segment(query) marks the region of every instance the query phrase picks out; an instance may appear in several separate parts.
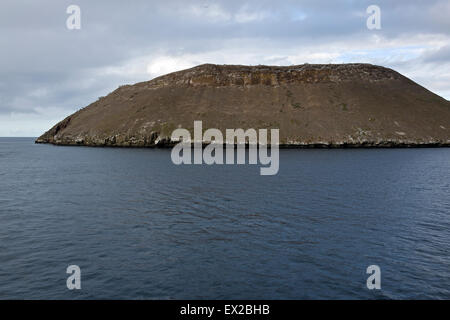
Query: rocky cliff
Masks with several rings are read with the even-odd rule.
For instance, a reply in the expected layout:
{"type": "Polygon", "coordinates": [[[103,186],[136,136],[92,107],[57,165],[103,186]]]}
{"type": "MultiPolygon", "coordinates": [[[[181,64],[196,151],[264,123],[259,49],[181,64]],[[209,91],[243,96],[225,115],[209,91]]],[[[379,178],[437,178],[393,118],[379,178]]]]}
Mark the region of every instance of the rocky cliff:
{"type": "Polygon", "coordinates": [[[203,120],[203,129],[212,128],[224,129],[279,128],[280,144],[287,146],[323,146],[327,147],[364,146],[450,146],[450,102],[431,92],[391,69],[367,64],[342,64],[283,66],[246,66],[206,64],[185,70],[168,74],[146,82],[123,86],[63,120],[37,139],[36,143],[50,143],[60,145],[117,146],[151,147],[171,145],[170,136],[173,130],[180,127],[193,131],[194,120],[203,120]]]}

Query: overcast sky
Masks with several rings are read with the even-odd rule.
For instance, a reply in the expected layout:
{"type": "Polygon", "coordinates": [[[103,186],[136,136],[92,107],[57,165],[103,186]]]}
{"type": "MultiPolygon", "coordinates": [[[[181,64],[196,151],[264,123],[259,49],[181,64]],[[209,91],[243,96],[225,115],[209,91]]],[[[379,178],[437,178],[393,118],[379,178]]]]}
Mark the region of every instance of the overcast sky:
{"type": "Polygon", "coordinates": [[[122,84],[130,84],[151,79],[159,75],[204,63],[289,65],[293,64],[367,62],[392,68],[445,98],[450,100],[450,0],[335,1],[307,0],[266,1],[224,0],[105,1],[95,0],[0,0],[0,136],[38,136],[68,115],[107,94],[122,84]],[[81,30],[69,30],[66,25],[68,5],[77,4],[81,10],[81,30]],[[369,14],[365,10],[372,4],[381,7],[381,30],[369,30],[365,24],[369,14]]]}

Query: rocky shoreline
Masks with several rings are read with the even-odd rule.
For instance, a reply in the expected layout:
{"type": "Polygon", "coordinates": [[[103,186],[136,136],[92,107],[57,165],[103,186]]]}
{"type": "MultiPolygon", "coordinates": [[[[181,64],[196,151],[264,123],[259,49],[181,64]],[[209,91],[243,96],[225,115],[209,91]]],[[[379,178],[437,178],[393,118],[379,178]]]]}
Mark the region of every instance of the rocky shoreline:
{"type": "MultiPolygon", "coordinates": [[[[391,141],[371,142],[350,143],[345,142],[343,143],[309,143],[287,144],[280,144],[277,146],[281,149],[324,149],[369,148],[433,148],[450,147],[450,142],[405,142],[391,141]]],[[[95,147],[118,148],[171,148],[179,142],[167,142],[147,144],[126,143],[124,144],[95,144],[80,142],[74,142],[70,141],[66,142],[50,142],[38,139],[34,140],[36,144],[49,144],[57,146],[75,146],[95,147]]],[[[209,144],[204,143],[203,148],[209,144]]],[[[248,144],[245,144],[246,148],[248,148],[248,144]]],[[[237,144],[234,145],[236,148],[237,144]]]]}

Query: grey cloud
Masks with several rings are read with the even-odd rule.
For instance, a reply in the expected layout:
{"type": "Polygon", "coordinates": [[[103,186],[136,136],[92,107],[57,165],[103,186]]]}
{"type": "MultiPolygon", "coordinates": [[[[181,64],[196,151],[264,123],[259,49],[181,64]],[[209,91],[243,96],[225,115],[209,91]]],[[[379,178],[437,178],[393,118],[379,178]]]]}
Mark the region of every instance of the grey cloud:
{"type": "Polygon", "coordinates": [[[424,59],[424,62],[431,63],[450,63],[450,46],[445,46],[433,52],[426,55],[424,59]]]}
{"type": "MultiPolygon", "coordinates": [[[[256,0],[252,1],[232,0],[223,1],[205,0],[130,1],[50,0],[3,0],[0,4],[0,85],[0,115],[13,112],[34,113],[53,107],[69,110],[76,110],[110,91],[122,83],[144,80],[145,72],[135,78],[124,75],[98,74],[102,68],[119,66],[139,56],[201,54],[216,50],[243,50],[252,46],[260,51],[264,61],[287,61],[283,56],[287,56],[293,47],[306,47],[323,46],[329,43],[367,42],[372,33],[365,28],[366,14],[365,10],[373,1],[352,1],[294,0],[280,1],[256,0]],[[74,3],[81,7],[82,29],[78,31],[67,30],[65,24],[67,18],[66,7],[74,3]],[[264,55],[264,48],[275,48],[282,53],[282,57],[275,58],[264,55]]],[[[382,12],[382,29],[375,33],[388,39],[401,40],[420,33],[450,36],[448,20],[445,16],[449,1],[441,0],[430,1],[378,0],[382,12]]],[[[425,61],[431,63],[448,60],[448,49],[442,49],[425,57],[425,61]]]]}

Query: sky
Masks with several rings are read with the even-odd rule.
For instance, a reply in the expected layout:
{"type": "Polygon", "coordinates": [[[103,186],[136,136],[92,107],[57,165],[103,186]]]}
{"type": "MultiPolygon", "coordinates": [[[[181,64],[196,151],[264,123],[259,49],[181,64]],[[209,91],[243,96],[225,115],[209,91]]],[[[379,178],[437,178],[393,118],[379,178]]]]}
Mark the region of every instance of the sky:
{"type": "Polygon", "coordinates": [[[145,81],[160,75],[205,63],[257,65],[293,65],[307,63],[370,63],[392,68],[446,99],[450,99],[450,0],[392,0],[388,1],[340,0],[325,1],[321,0],[254,0],[166,0],[162,1],[70,0],[1,0],[0,8],[0,136],[39,136],[59,121],[122,85],[145,81]],[[365,11],[371,4],[380,7],[380,29],[368,29],[366,21],[373,13],[365,11]],[[73,21],[67,9],[71,4],[80,7],[80,29],[67,28],[67,20],[73,21]]]}

